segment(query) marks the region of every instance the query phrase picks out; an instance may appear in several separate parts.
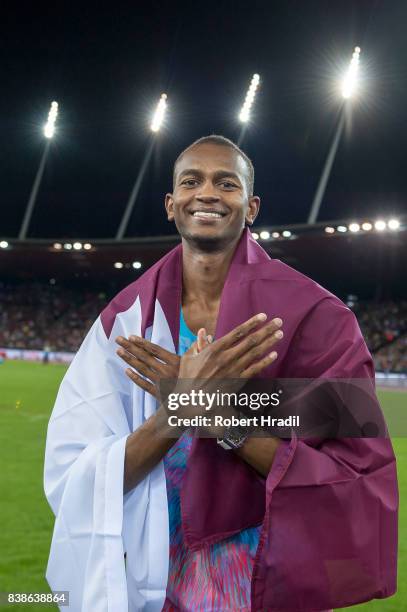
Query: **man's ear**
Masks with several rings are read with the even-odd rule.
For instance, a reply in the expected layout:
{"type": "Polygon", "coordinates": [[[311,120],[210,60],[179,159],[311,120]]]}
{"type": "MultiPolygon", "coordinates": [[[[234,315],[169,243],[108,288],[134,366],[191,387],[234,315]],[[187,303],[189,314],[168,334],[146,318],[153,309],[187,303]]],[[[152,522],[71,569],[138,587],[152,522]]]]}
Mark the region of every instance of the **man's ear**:
{"type": "Polygon", "coordinates": [[[249,199],[247,213],[246,211],[245,221],[248,226],[251,226],[254,222],[258,214],[260,206],[260,198],[257,196],[251,196],[249,199]]]}
{"type": "Polygon", "coordinates": [[[173,195],[169,193],[167,193],[165,197],[165,206],[167,214],[167,218],[169,222],[174,220],[174,206],[173,195]]]}

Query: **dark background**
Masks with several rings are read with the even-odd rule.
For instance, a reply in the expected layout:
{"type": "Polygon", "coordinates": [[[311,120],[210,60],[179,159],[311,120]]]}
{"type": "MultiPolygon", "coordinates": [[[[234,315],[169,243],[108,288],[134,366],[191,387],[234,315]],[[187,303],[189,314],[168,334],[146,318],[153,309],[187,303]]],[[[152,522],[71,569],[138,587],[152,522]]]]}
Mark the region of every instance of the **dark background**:
{"type": "Polygon", "coordinates": [[[214,132],[237,140],[241,128],[236,119],[253,72],[261,74],[261,85],[243,147],[255,163],[257,192],[263,199],[257,225],[305,222],[342,104],[338,85],[356,44],[361,46],[360,93],[352,103],[351,120],[342,139],[319,219],[338,219],[376,215],[398,215],[406,211],[407,175],[405,171],[407,84],[406,2],[393,0],[357,0],[351,1],[301,0],[236,2],[221,0],[214,2],[52,3],[3,3],[0,28],[2,75],[2,94],[0,98],[0,236],[10,238],[17,235],[45,141],[41,131],[53,98],[61,105],[57,128],[31,225],[29,237],[114,237],[151,136],[149,129],[150,116],[162,92],[167,92],[169,104],[165,128],[158,135],[156,147],[127,233],[128,237],[174,233],[164,216],[163,195],[171,189],[172,163],[180,151],[196,138],[214,132]]]}

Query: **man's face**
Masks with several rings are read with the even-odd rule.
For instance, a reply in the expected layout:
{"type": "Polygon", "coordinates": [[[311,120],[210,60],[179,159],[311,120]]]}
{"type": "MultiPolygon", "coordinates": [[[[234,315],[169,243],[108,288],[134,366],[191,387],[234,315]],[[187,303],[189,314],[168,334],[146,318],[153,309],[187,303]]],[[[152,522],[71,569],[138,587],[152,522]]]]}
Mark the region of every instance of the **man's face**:
{"type": "Polygon", "coordinates": [[[169,221],[174,221],[180,234],[185,240],[194,244],[204,250],[219,250],[238,240],[246,222],[251,225],[257,215],[260,204],[259,197],[249,196],[247,188],[248,170],[245,162],[240,155],[231,148],[210,143],[195,146],[185,153],[176,166],[174,193],[166,195],[165,204],[169,221]]]}

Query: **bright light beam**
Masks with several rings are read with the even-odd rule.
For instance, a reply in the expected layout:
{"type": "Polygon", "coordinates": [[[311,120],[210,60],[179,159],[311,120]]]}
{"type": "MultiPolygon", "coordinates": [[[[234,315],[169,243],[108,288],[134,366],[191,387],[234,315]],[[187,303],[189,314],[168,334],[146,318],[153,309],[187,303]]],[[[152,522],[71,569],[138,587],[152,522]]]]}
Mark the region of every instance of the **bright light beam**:
{"type": "Polygon", "coordinates": [[[256,92],[260,82],[260,77],[257,73],[253,75],[248,91],[247,91],[244,103],[239,114],[239,120],[242,124],[242,125],[238,139],[237,144],[240,147],[242,144],[246,131],[248,123],[250,119],[250,112],[254,102],[256,94],[256,92]]]}
{"type": "Polygon", "coordinates": [[[166,99],[167,101],[167,96],[164,92],[161,96],[156,108],[151,125],[151,130],[154,132],[158,132],[160,129],[164,120],[167,104],[166,99]]]}
{"type": "MultiPolygon", "coordinates": [[[[137,198],[152,155],[155,142],[154,138],[150,142],[137,177],[131,192],[124,212],[116,234],[116,240],[121,240],[124,236],[137,198]]],[[[163,93],[158,103],[150,126],[152,132],[157,133],[160,129],[164,121],[167,104],[167,94],[163,93]]]]}
{"type": "Polygon", "coordinates": [[[55,132],[55,125],[58,113],[58,103],[55,101],[53,101],[49,112],[47,122],[44,127],[44,133],[45,137],[49,139],[52,138],[55,132]]]}
{"type": "Polygon", "coordinates": [[[253,104],[258,86],[259,86],[260,78],[259,74],[254,74],[251,80],[249,88],[247,92],[245,100],[239,115],[239,120],[243,123],[247,123],[250,118],[250,111],[253,104]]]}
{"type": "MultiPolygon", "coordinates": [[[[331,173],[332,168],[345,124],[345,108],[342,107],[337,127],[323,169],[314,197],[308,219],[308,224],[316,223],[321,205],[331,173]]],[[[354,50],[348,71],[343,82],[342,95],[347,101],[354,93],[356,87],[356,83],[359,64],[359,57],[361,50],[357,45],[354,50]]]]}
{"type": "Polygon", "coordinates": [[[345,114],[342,109],[340,117],[336,131],[327,157],[325,163],[318,185],[313,201],[307,222],[308,224],[312,224],[316,222],[325,192],[339,144],[345,121],[345,114]]]}
{"type": "Polygon", "coordinates": [[[51,104],[47,122],[44,127],[44,135],[47,139],[37,172],[34,181],[21,226],[19,234],[19,239],[23,241],[26,237],[37,197],[50,148],[51,140],[55,132],[55,124],[58,112],[58,103],[54,100],[51,104]]]}
{"type": "Polygon", "coordinates": [[[359,58],[361,50],[358,46],[354,49],[348,70],[343,81],[342,88],[342,94],[343,98],[348,99],[353,95],[356,89],[357,83],[357,77],[359,66],[359,58]]]}
{"type": "Polygon", "coordinates": [[[141,167],[133,187],[129,197],[128,202],[116,234],[116,240],[120,240],[124,237],[134,206],[136,200],[140,190],[144,176],[145,176],[149,162],[151,158],[155,142],[154,137],[150,142],[142,163],[141,167]]]}

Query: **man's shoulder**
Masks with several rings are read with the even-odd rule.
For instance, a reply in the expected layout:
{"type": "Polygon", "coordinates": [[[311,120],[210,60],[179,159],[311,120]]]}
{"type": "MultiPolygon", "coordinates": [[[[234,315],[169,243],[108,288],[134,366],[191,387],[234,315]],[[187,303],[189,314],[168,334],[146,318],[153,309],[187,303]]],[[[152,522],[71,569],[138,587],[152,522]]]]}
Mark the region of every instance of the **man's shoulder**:
{"type": "Polygon", "coordinates": [[[167,263],[171,269],[177,262],[177,255],[179,255],[179,247],[175,247],[148,269],[137,279],[122,289],[114,296],[103,310],[100,315],[101,322],[106,335],[109,337],[116,318],[118,314],[128,311],[134,305],[138,298],[144,297],[144,302],[148,302],[148,296],[153,296],[158,283],[158,279],[160,272],[167,263]]]}
{"type": "Polygon", "coordinates": [[[124,312],[130,309],[137,299],[140,289],[140,279],[138,279],[131,283],[116,294],[105,307],[100,314],[100,320],[104,331],[107,337],[109,337],[113,327],[116,318],[119,313],[124,312]]]}
{"type": "Polygon", "coordinates": [[[298,315],[300,337],[305,330],[310,330],[313,337],[317,329],[321,336],[325,333],[329,335],[334,331],[344,330],[353,335],[354,341],[359,340],[363,337],[355,314],[340,298],[312,279],[289,266],[279,261],[278,265],[280,277],[287,281],[287,286],[291,286],[295,289],[290,291],[291,296],[298,295],[298,299],[294,306],[294,310],[298,315]]]}
{"type": "Polygon", "coordinates": [[[289,294],[297,294],[300,303],[305,301],[316,307],[319,303],[323,303],[325,308],[334,310],[340,307],[350,311],[340,298],[311,278],[303,273],[277,259],[271,259],[269,263],[271,272],[271,279],[281,283],[281,288],[286,290],[289,294]]]}

